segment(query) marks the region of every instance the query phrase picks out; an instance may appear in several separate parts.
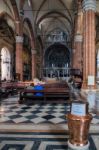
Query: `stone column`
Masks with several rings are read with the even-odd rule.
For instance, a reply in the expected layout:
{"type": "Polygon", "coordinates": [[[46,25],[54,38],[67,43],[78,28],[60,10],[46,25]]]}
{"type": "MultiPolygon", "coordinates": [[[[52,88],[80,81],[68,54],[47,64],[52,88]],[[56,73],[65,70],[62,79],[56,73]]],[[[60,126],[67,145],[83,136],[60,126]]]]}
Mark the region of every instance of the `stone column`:
{"type": "Polygon", "coordinates": [[[84,29],[83,40],[84,38],[83,45],[83,88],[88,88],[88,80],[90,76],[93,81],[94,79],[94,83],[91,83],[94,85],[90,86],[94,88],[95,86],[96,69],[96,58],[95,41],[95,34],[96,36],[95,29],[95,18],[96,4],[96,0],[83,0],[82,4],[84,12],[83,15],[84,13],[84,26],[83,31],[84,29]]]}
{"type": "Polygon", "coordinates": [[[16,36],[16,74],[20,76],[18,77],[21,79],[18,79],[22,81],[23,79],[23,62],[22,58],[23,46],[23,36],[16,36]]]}
{"type": "Polygon", "coordinates": [[[43,52],[44,54],[42,47],[40,49],[40,77],[42,80],[43,76],[43,60],[44,62],[43,58],[44,60],[43,52]]]}
{"type": "Polygon", "coordinates": [[[74,43],[73,58],[73,68],[76,69],[80,69],[82,72],[82,42],[83,38],[82,37],[82,33],[83,19],[83,14],[81,6],[81,1],[78,1],[78,10],[76,19],[75,28],[74,43]]]}
{"type": "Polygon", "coordinates": [[[36,50],[31,50],[32,52],[32,81],[36,76],[36,50]]]}
{"type": "Polygon", "coordinates": [[[74,57],[75,61],[74,66],[73,68],[78,69],[80,69],[82,73],[82,35],[80,34],[76,34],[74,38],[76,39],[74,39],[75,41],[75,59],[74,57]]]}

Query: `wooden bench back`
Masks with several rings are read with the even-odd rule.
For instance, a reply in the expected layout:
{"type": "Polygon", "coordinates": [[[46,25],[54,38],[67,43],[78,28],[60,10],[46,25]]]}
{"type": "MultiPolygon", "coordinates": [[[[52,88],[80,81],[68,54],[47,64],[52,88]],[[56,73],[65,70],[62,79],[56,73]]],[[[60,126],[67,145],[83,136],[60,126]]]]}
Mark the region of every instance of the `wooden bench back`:
{"type": "Polygon", "coordinates": [[[65,83],[64,84],[60,83],[55,83],[51,84],[45,84],[44,87],[47,88],[64,88],[69,86],[65,83]]]}
{"type": "Polygon", "coordinates": [[[52,93],[51,92],[53,93],[54,92],[58,93],[65,92],[69,89],[66,88],[45,88],[45,93],[48,92],[52,93]]]}

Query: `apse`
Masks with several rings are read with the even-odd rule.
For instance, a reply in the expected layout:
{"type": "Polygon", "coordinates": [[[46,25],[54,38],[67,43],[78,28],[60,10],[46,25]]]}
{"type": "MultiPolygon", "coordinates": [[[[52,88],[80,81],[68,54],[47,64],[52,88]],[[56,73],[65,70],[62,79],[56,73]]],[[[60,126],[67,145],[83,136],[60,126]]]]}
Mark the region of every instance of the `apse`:
{"type": "Polygon", "coordinates": [[[44,66],[49,68],[50,66],[50,68],[53,67],[62,68],[66,67],[70,67],[70,52],[68,48],[64,45],[60,43],[54,43],[54,44],[50,46],[46,49],[44,58],[45,62],[44,60],[44,66]]]}
{"type": "Polygon", "coordinates": [[[65,78],[70,76],[70,52],[68,48],[64,45],[60,43],[54,43],[54,44],[48,47],[45,52],[44,59],[44,74],[43,72],[44,77],[48,77],[53,78],[53,77],[58,79],[59,80],[63,78],[64,80],[65,78]]]}

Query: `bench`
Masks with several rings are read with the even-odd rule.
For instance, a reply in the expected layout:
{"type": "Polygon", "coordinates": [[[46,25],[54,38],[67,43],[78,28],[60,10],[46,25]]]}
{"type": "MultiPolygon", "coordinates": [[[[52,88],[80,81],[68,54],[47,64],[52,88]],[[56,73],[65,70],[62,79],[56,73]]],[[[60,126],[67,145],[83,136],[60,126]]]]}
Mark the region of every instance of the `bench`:
{"type": "Polygon", "coordinates": [[[25,89],[21,91],[20,90],[19,101],[20,104],[24,102],[25,100],[30,99],[37,99],[44,100],[45,96],[44,98],[45,94],[44,96],[44,90],[40,90],[40,91],[33,89],[25,89]],[[40,96],[36,95],[38,93],[42,93],[42,95],[38,95],[40,96]]]}
{"type": "Polygon", "coordinates": [[[24,102],[24,101],[29,99],[36,100],[43,100],[43,102],[47,102],[47,100],[56,99],[54,100],[59,99],[64,99],[65,100],[70,97],[69,93],[69,89],[65,88],[45,88],[42,90],[29,89],[25,89],[21,91],[20,90],[19,102],[20,104],[24,102]],[[37,95],[37,93],[41,93],[41,95],[37,95]]]}
{"type": "Polygon", "coordinates": [[[10,92],[5,89],[6,88],[1,88],[0,86],[0,98],[4,98],[8,97],[9,93],[10,92]]]}
{"type": "Polygon", "coordinates": [[[7,82],[1,82],[0,92],[0,96],[3,97],[7,97],[9,95],[19,94],[17,93],[24,89],[28,86],[31,85],[29,84],[33,82],[32,81],[28,82],[20,82],[8,81],[10,82],[6,81],[7,82]]]}
{"type": "Polygon", "coordinates": [[[69,98],[69,89],[65,88],[45,88],[45,94],[44,92],[46,99],[49,98],[54,98],[61,99],[59,98],[65,99],[69,98]]]}
{"type": "Polygon", "coordinates": [[[13,83],[15,82],[3,82],[1,85],[1,90],[5,93],[7,94],[5,95],[12,95],[17,94],[17,89],[15,84],[13,83]]]}

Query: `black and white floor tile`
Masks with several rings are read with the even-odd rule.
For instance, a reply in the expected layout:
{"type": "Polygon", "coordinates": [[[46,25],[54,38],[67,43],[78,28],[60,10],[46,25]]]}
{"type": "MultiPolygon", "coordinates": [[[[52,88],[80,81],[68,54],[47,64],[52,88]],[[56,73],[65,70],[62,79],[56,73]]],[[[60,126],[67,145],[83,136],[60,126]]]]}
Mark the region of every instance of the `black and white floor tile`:
{"type": "MultiPolygon", "coordinates": [[[[5,132],[7,133],[1,132],[0,135],[0,150],[68,150],[68,147],[67,142],[69,138],[69,135],[65,133],[57,133],[41,132],[32,132],[34,133],[26,132],[5,132]]],[[[99,142],[98,144],[99,139],[99,135],[97,134],[92,134],[88,136],[90,137],[89,138],[90,146],[89,150],[99,150],[99,142]]]]}
{"type": "Polygon", "coordinates": [[[66,115],[69,111],[70,110],[70,106],[65,104],[58,104],[54,103],[50,104],[45,104],[43,103],[30,105],[22,104],[23,105],[18,104],[18,98],[16,97],[14,98],[10,98],[2,101],[0,108],[0,123],[17,123],[15,124],[22,123],[32,123],[36,124],[43,123],[51,123],[55,124],[60,123],[66,123],[66,115]]]}
{"type": "MultiPolygon", "coordinates": [[[[69,136],[66,132],[59,132],[62,130],[66,131],[64,127],[64,125],[65,127],[67,122],[66,115],[70,110],[70,108],[69,104],[65,103],[56,103],[46,104],[42,103],[29,105],[27,104],[21,104],[23,105],[18,104],[18,96],[14,96],[0,101],[0,132],[1,130],[0,134],[0,150],[68,150],[68,146],[67,143],[69,136]],[[56,128],[59,128],[58,132],[56,134],[55,132],[56,128]],[[27,132],[24,131],[28,130],[27,131],[27,132]],[[12,131],[10,132],[7,131],[12,131]],[[54,131],[53,133],[51,132],[54,131]]],[[[97,131],[97,134],[90,134],[89,137],[90,145],[90,149],[88,150],[99,150],[99,135],[97,131]]],[[[99,125],[99,117],[92,113],[93,117],[92,124],[99,125]]]]}
{"type": "MultiPolygon", "coordinates": [[[[16,95],[15,97],[11,97],[2,101],[1,100],[0,111],[0,123],[11,123],[15,124],[28,123],[36,124],[45,123],[58,124],[67,123],[66,114],[69,113],[70,109],[70,107],[68,103],[56,103],[46,104],[42,103],[29,105],[27,104],[18,104],[18,98],[16,95]]],[[[99,116],[96,116],[95,114],[91,114],[93,115],[93,118],[92,123],[95,124],[99,124],[99,116]]]]}

